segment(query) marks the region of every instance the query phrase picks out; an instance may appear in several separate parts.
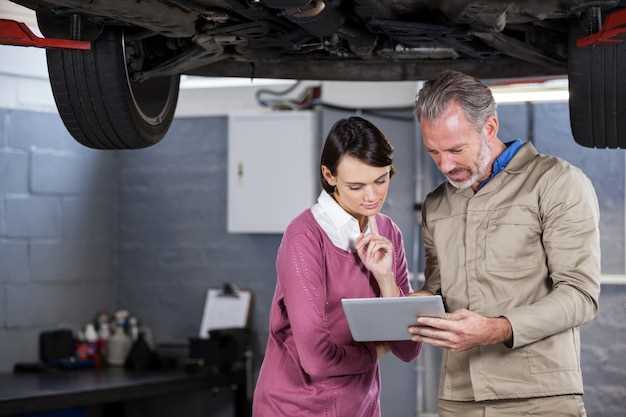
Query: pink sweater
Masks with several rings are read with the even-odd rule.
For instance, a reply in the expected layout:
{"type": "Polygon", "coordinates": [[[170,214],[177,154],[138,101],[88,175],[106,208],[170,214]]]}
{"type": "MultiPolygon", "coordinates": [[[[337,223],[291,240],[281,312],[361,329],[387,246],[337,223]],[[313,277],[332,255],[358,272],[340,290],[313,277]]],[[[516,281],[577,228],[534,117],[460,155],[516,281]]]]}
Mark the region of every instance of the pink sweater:
{"type": "MultiPolygon", "coordinates": [[[[374,343],[353,342],[341,304],[341,298],[375,297],[380,294],[373,276],[364,267],[356,254],[335,247],[307,209],[288,225],[277,254],[277,282],[270,312],[270,329],[265,355],[254,395],[253,417],[375,417],[380,416],[379,392],[380,388],[378,362],[374,343]]],[[[403,295],[409,292],[406,259],[400,231],[388,216],[380,214],[376,217],[379,233],[392,241],[394,246],[394,269],[397,283],[403,295]]],[[[406,362],[413,360],[419,352],[420,345],[413,342],[391,342],[392,353],[406,362]]]]}

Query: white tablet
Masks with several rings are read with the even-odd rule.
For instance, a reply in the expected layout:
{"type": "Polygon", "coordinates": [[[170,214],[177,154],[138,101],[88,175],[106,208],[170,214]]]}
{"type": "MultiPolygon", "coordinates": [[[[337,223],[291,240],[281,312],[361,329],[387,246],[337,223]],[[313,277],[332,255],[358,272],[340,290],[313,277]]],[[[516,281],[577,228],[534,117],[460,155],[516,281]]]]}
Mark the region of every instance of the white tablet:
{"type": "Polygon", "coordinates": [[[444,317],[445,311],[441,296],[435,295],[433,296],[414,296],[379,298],[365,298],[341,299],[342,305],[354,340],[359,342],[372,341],[393,341],[410,340],[411,336],[408,331],[408,327],[415,324],[417,316],[444,317]]]}

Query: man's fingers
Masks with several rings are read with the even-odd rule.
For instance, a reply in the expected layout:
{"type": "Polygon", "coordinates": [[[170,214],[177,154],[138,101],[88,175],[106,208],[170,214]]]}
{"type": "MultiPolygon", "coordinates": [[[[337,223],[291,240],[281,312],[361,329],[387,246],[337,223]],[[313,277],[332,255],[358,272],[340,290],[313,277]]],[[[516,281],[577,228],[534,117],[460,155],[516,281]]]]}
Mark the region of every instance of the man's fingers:
{"type": "Polygon", "coordinates": [[[450,332],[428,327],[410,327],[409,333],[419,336],[426,337],[433,339],[442,340],[453,342],[457,341],[457,336],[453,333],[450,332]]]}
{"type": "Polygon", "coordinates": [[[438,347],[452,349],[452,345],[453,346],[450,342],[438,339],[429,338],[429,337],[420,336],[416,335],[410,339],[414,342],[420,342],[429,344],[438,347]]]}
{"type": "Polygon", "coordinates": [[[444,318],[426,317],[417,316],[417,323],[423,325],[437,327],[445,326],[445,324],[440,324],[444,321],[453,322],[462,320],[466,318],[473,313],[465,309],[461,309],[456,311],[452,313],[444,313],[444,318]]]}
{"type": "Polygon", "coordinates": [[[457,352],[462,352],[470,350],[470,347],[469,347],[445,340],[438,339],[422,336],[416,335],[411,338],[412,342],[417,342],[426,343],[434,346],[443,348],[451,350],[457,352]]]}
{"type": "Polygon", "coordinates": [[[432,296],[433,294],[432,292],[425,290],[417,290],[407,295],[412,296],[432,296]]]}
{"type": "Polygon", "coordinates": [[[467,317],[473,313],[466,309],[462,309],[458,310],[453,312],[454,313],[449,313],[447,317],[450,320],[460,320],[467,317]]]}
{"type": "Polygon", "coordinates": [[[439,318],[429,317],[417,317],[417,324],[421,326],[426,326],[450,331],[454,331],[458,329],[458,324],[455,320],[450,318],[451,314],[446,314],[447,317],[443,319],[439,318]]]}

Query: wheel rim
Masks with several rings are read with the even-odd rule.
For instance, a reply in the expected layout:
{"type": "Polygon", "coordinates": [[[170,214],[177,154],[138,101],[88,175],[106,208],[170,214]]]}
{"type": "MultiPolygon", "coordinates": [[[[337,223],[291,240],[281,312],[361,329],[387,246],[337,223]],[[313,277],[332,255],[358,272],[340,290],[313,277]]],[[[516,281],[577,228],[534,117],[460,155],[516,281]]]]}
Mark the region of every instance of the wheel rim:
{"type": "Polygon", "coordinates": [[[138,114],[144,122],[152,126],[157,126],[163,123],[168,114],[175,99],[174,91],[178,88],[178,75],[154,78],[141,82],[136,82],[131,80],[129,75],[126,51],[126,45],[124,33],[122,33],[122,54],[124,62],[124,68],[132,102],[138,114]]]}

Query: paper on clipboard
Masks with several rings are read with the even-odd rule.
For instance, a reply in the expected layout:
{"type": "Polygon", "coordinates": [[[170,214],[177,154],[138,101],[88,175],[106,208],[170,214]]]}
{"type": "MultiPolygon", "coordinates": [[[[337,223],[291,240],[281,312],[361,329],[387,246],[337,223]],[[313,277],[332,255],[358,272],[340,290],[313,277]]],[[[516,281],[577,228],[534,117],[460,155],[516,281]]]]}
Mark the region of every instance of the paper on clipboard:
{"type": "Polygon", "coordinates": [[[238,291],[237,296],[228,295],[224,295],[221,289],[208,289],[199,335],[200,338],[207,338],[210,330],[229,328],[241,328],[246,327],[250,305],[251,295],[250,291],[238,291]]]}

